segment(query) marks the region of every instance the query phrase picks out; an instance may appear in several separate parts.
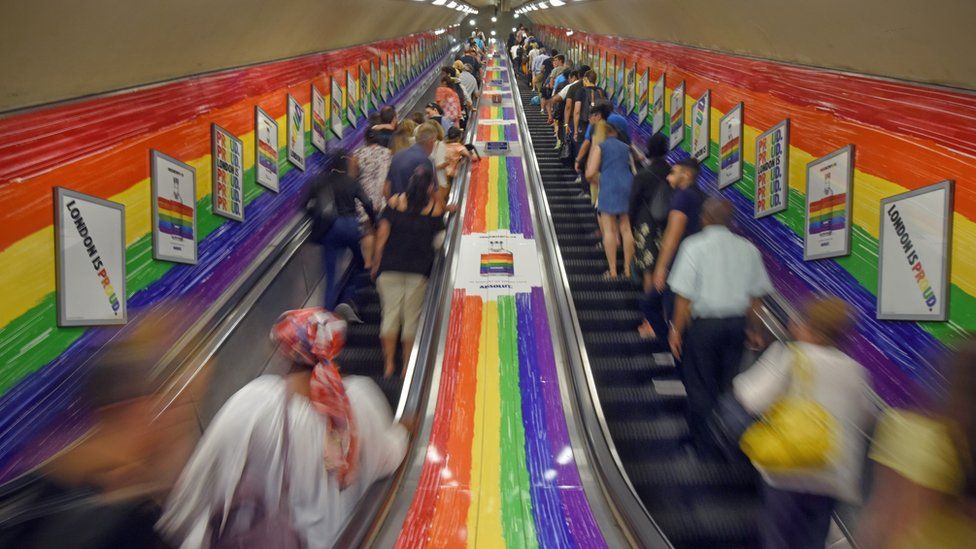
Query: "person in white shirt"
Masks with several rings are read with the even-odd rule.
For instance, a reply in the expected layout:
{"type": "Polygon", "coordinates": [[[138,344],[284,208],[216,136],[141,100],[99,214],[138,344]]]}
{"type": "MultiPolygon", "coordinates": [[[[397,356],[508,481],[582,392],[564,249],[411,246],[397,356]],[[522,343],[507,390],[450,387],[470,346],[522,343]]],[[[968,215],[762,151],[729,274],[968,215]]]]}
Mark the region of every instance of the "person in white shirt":
{"type": "Polygon", "coordinates": [[[171,546],[185,548],[210,547],[213,537],[242,535],[250,530],[252,517],[235,506],[234,495],[239,485],[259,486],[264,508],[273,512],[282,505],[290,506],[291,527],[306,547],[330,548],[362,496],[374,481],[394,472],[405,456],[408,440],[406,429],[393,421],[384,395],[371,379],[351,376],[341,379],[333,359],[343,347],[347,322],[321,308],[286,311],[272,329],[272,339],[293,364],[288,376],[263,375],[247,384],[225,403],[203,436],[167,502],[164,514],[156,526],[171,546]]]}
{"type": "Polygon", "coordinates": [[[717,458],[721,455],[707,428],[707,421],[719,397],[730,389],[741,362],[746,334],[746,317],[762,297],[773,290],[759,251],[752,243],[729,230],[733,209],[728,201],[712,198],[705,201],[700,218],[705,229],[682,242],[668,282],[676,297],[675,307],[669,341],[673,354],[683,360],[682,368],[688,403],[688,423],[696,449],[702,458],[717,458]]]}
{"type": "Polygon", "coordinates": [[[477,80],[473,74],[473,68],[459,60],[455,62],[454,67],[458,73],[459,85],[461,86],[464,97],[461,98],[465,108],[470,110],[475,103],[478,89],[477,80]]]}
{"type": "Polygon", "coordinates": [[[867,372],[861,365],[837,348],[837,344],[846,336],[852,324],[850,309],[844,301],[836,297],[811,300],[805,305],[801,315],[789,327],[796,342],[789,347],[781,343],[774,343],[750,369],[737,376],[733,382],[733,392],[736,399],[750,415],[761,416],[776,402],[789,394],[816,401],[836,421],[835,448],[825,467],[815,469],[769,470],[756,463],[765,483],[765,511],[761,531],[763,546],[768,548],[791,547],[824,547],[832,513],[838,500],[856,504],[861,500],[861,474],[867,440],[865,435],[876,409],[870,397],[873,393],[867,372]]]}

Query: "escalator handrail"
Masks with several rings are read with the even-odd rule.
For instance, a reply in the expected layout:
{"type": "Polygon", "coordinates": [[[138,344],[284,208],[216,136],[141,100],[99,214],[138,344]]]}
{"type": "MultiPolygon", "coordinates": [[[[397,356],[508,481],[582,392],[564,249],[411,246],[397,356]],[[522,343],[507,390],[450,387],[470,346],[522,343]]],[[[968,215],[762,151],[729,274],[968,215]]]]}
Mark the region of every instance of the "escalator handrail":
{"type": "Polygon", "coordinates": [[[605,493],[608,504],[619,520],[633,544],[642,547],[671,547],[670,543],[642,502],[628,476],[614,444],[600,402],[568,280],[568,276],[556,236],[551,210],[543,186],[513,64],[509,76],[517,108],[523,153],[528,168],[526,175],[533,206],[537,214],[539,233],[537,237],[545,251],[543,265],[552,288],[551,297],[556,307],[556,316],[559,327],[555,341],[560,341],[563,347],[563,355],[569,362],[571,375],[570,384],[583,420],[583,431],[591,455],[599,459],[591,459],[590,464],[598,473],[596,477],[605,493]]]}

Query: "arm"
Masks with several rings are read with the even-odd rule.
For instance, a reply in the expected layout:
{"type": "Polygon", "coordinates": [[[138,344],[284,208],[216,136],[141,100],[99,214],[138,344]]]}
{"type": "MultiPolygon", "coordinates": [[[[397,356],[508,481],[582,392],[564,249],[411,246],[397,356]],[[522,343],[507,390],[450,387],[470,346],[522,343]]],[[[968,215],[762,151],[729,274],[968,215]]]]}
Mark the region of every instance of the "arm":
{"type": "Polygon", "coordinates": [[[576,158],[575,165],[576,171],[580,172],[581,167],[580,164],[582,160],[586,155],[589,151],[591,143],[589,140],[585,140],[581,146],[576,158]]]}
{"type": "Polygon", "coordinates": [[[564,118],[564,122],[567,130],[576,126],[572,126],[573,118],[573,111],[574,103],[568,94],[565,103],[564,118]]]}
{"type": "Polygon", "coordinates": [[[355,184],[355,189],[354,198],[360,202],[370,222],[370,224],[375,226],[375,211],[373,207],[371,199],[367,195],[361,184],[357,182],[355,184]]]}
{"type": "Polygon", "coordinates": [[[677,295],[676,297],[674,315],[669,337],[670,348],[675,357],[680,358],[682,351],[682,340],[683,334],[690,323],[691,315],[691,309],[690,302],[685,296],[677,295]]]}
{"type": "Polygon", "coordinates": [[[377,226],[374,254],[372,264],[371,275],[374,280],[377,276],[384,249],[389,237],[390,231],[390,222],[386,219],[382,219],[377,226]]]}
{"type": "Polygon", "coordinates": [[[586,175],[587,179],[592,180],[599,174],[601,164],[602,148],[599,146],[595,146],[589,156],[586,168],[586,175]]]}
{"type": "Polygon", "coordinates": [[[360,173],[360,168],[357,159],[355,155],[350,155],[348,159],[348,175],[354,180],[358,180],[360,173]]]}
{"type": "Polygon", "coordinates": [[[388,200],[391,198],[391,194],[392,184],[389,178],[387,178],[384,185],[382,193],[384,198],[388,200]]]}
{"type": "Polygon", "coordinates": [[[659,292],[663,290],[666,283],[668,271],[672,260],[675,256],[683,234],[687,224],[687,216],[682,212],[673,209],[669,214],[667,225],[662,241],[661,249],[656,264],[654,276],[654,280],[655,286],[659,292]]]}
{"type": "Polygon", "coordinates": [[[581,108],[582,102],[574,100],[573,115],[573,123],[572,130],[573,128],[574,137],[578,137],[579,129],[579,119],[581,112],[581,108]]]}

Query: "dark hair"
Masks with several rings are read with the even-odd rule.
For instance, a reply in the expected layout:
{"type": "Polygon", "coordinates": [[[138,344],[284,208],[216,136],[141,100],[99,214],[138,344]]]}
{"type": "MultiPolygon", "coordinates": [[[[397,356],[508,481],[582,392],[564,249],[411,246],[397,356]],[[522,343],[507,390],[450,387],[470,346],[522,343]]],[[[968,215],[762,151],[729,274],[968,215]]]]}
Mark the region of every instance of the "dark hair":
{"type": "Polygon", "coordinates": [[[697,179],[700,171],[700,167],[698,161],[693,158],[686,158],[674,164],[674,167],[681,167],[690,170],[692,174],[693,179],[697,179]]]}
{"type": "Polygon", "coordinates": [[[332,172],[346,172],[348,169],[348,154],[346,150],[342,148],[331,150],[328,155],[330,167],[332,172]]]}
{"type": "Polygon", "coordinates": [[[434,175],[428,166],[420,165],[414,171],[409,180],[407,188],[405,192],[405,197],[407,202],[406,211],[409,213],[420,214],[429,202],[431,188],[434,184],[434,175]]]}
{"type": "Polygon", "coordinates": [[[665,156],[669,150],[669,139],[662,132],[658,132],[650,137],[647,144],[647,154],[648,158],[660,158],[665,156]]]}
{"type": "Polygon", "coordinates": [[[369,126],[377,125],[382,123],[381,120],[380,113],[376,112],[368,114],[367,121],[369,126]]]}
{"type": "Polygon", "coordinates": [[[370,127],[365,131],[365,144],[370,145],[378,144],[378,132],[374,128],[370,127]]]}
{"type": "Polygon", "coordinates": [[[408,116],[408,119],[416,123],[418,126],[426,122],[426,117],[425,113],[419,111],[415,111],[408,116]]]}
{"type": "Polygon", "coordinates": [[[427,108],[435,109],[439,115],[443,115],[443,110],[441,106],[435,102],[431,102],[426,105],[426,109],[427,108]]]}
{"type": "Polygon", "coordinates": [[[572,69],[566,74],[568,74],[567,78],[573,79],[571,78],[579,79],[579,75],[580,73],[578,69],[572,69]]]}
{"type": "Polygon", "coordinates": [[[379,112],[381,122],[384,124],[388,124],[393,122],[396,117],[397,112],[395,107],[392,105],[383,105],[379,112]]]}
{"type": "Polygon", "coordinates": [[[440,82],[441,86],[451,87],[452,83],[452,80],[450,76],[445,75],[441,77],[440,82]]]}
{"type": "Polygon", "coordinates": [[[595,83],[597,80],[597,76],[596,72],[591,69],[588,69],[584,74],[584,78],[588,80],[592,83],[595,83]]]}
{"type": "Polygon", "coordinates": [[[591,108],[589,114],[600,114],[604,120],[608,119],[610,115],[613,111],[613,106],[609,101],[605,100],[598,100],[591,108]]]}
{"type": "Polygon", "coordinates": [[[462,137],[462,133],[459,127],[453,126],[447,131],[446,137],[449,139],[459,139],[462,137]]]}
{"type": "Polygon", "coordinates": [[[565,63],[565,56],[561,54],[553,56],[555,59],[563,63],[565,63]]]}
{"type": "Polygon", "coordinates": [[[559,54],[558,50],[557,50],[553,48],[551,51],[550,55],[552,56],[556,56],[559,54]]]}

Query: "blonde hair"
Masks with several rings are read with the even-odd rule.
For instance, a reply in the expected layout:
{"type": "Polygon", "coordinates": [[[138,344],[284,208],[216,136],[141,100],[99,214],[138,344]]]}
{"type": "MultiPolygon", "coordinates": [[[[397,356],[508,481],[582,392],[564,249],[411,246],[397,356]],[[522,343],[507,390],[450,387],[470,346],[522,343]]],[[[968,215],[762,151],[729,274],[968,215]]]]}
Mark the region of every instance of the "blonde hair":
{"type": "Polygon", "coordinates": [[[418,143],[425,143],[437,140],[443,140],[443,127],[436,122],[428,121],[417,128],[415,135],[418,143]]]}
{"type": "Polygon", "coordinates": [[[830,345],[836,345],[848,332],[853,323],[853,317],[851,308],[846,302],[837,297],[826,297],[822,298],[815,298],[805,303],[802,309],[802,315],[801,322],[830,345]]]}
{"type": "Polygon", "coordinates": [[[412,120],[406,119],[408,120],[401,121],[392,135],[390,142],[390,149],[392,153],[396,153],[411,146],[414,130],[416,125],[412,120]]]}

